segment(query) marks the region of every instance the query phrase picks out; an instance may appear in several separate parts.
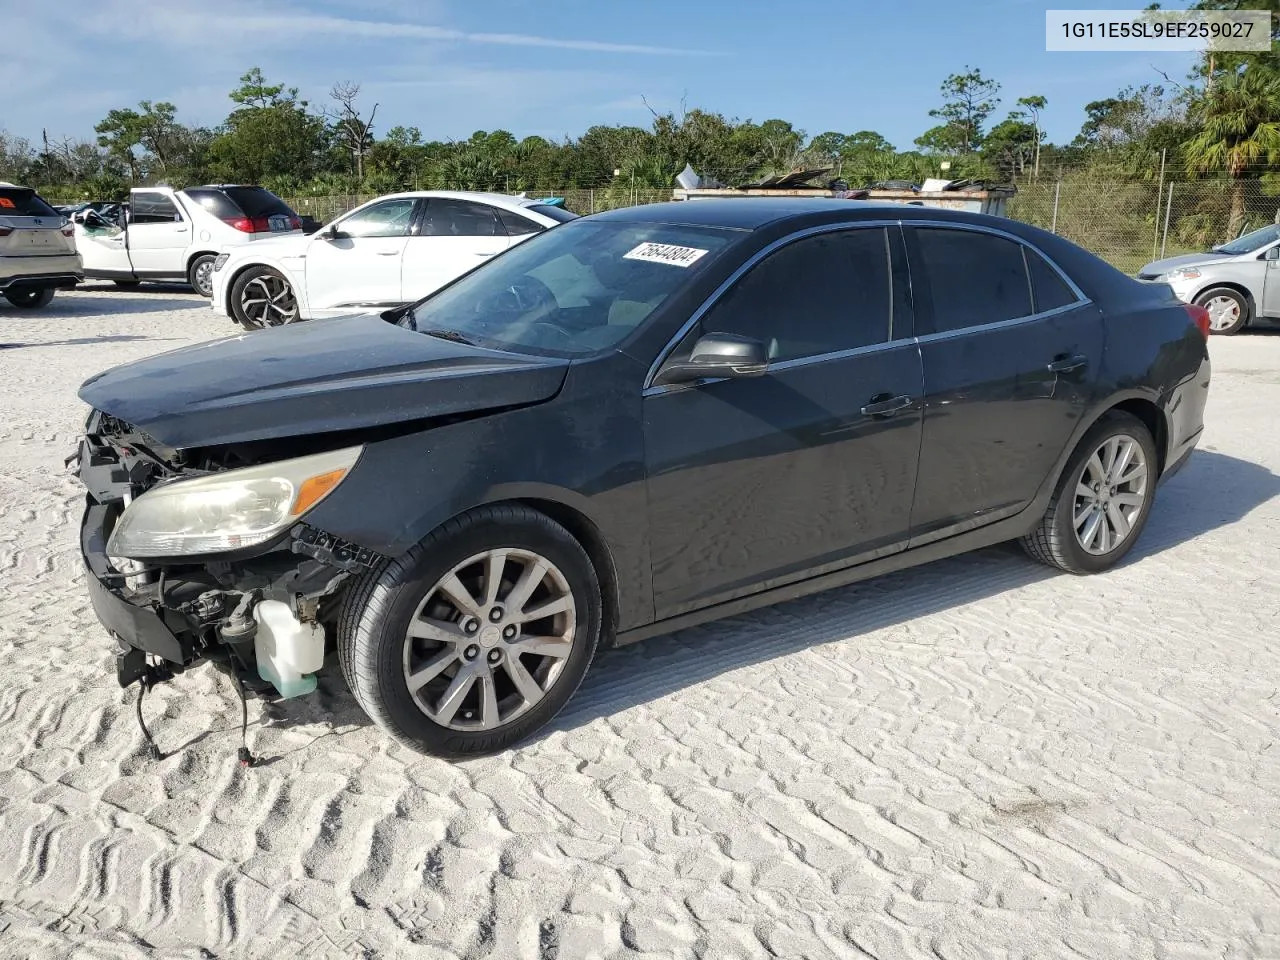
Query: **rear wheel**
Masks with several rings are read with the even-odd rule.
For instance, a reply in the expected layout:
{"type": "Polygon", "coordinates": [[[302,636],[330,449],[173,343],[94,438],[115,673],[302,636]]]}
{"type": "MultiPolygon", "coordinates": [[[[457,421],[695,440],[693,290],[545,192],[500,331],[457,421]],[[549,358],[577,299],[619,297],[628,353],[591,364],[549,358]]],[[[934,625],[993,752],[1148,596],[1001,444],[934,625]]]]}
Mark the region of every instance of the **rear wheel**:
{"type": "Polygon", "coordinates": [[[5,291],[4,296],[13,306],[22,309],[36,309],[46,307],[54,298],[55,292],[54,288],[41,288],[39,289],[26,289],[5,291]]]}
{"type": "Polygon", "coordinates": [[[1228,288],[1215,288],[1206,291],[1196,298],[1195,303],[1206,308],[1210,318],[1210,333],[1214,335],[1231,335],[1237,333],[1247,325],[1251,318],[1251,310],[1247,298],[1234,289],[1228,288]]]}
{"type": "Polygon", "coordinates": [[[299,310],[295,295],[288,281],[277,271],[265,265],[248,268],[232,285],[230,295],[230,306],[235,319],[246,329],[253,330],[288,324],[299,320],[299,310]]]}
{"type": "Polygon", "coordinates": [[[584,549],[562,526],[540,513],[521,506],[507,505],[477,509],[445,524],[401,558],[373,572],[352,588],[344,603],[338,631],[340,661],[347,684],[365,712],[396,739],[415,751],[455,758],[500,751],[520,741],[552,719],[577,689],[595,653],[601,630],[602,604],[598,577],[584,549]]]}
{"type": "Polygon", "coordinates": [[[188,279],[190,284],[197,293],[210,299],[213,295],[213,284],[212,280],[213,268],[216,256],[212,254],[205,254],[195,258],[191,263],[188,270],[188,279]]]}
{"type": "Polygon", "coordinates": [[[1158,463],[1155,445],[1148,428],[1137,418],[1121,411],[1112,411],[1091,428],[1071,458],[1038,528],[1020,541],[1031,557],[1074,574],[1099,573],[1115,565],[1134,545],[1147,521],[1158,477],[1158,463]]]}

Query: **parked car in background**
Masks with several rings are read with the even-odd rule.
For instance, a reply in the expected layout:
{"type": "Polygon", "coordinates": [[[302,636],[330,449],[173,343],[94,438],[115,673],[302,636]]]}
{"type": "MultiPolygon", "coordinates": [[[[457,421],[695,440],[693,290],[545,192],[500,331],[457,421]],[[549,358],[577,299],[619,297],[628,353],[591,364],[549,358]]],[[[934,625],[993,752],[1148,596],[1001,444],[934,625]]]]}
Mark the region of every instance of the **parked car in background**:
{"type": "Polygon", "coordinates": [[[1109,570],[1138,542],[1160,483],[1182,465],[1200,439],[1209,383],[1206,310],[1178,302],[1167,287],[1139,283],[1060,237],[1015,221],[945,210],[842,200],[728,200],[643,206],[581,218],[541,234],[411,306],[202,344],[119,367],[86,381],[79,395],[91,408],[78,467],[89,494],[80,537],[93,607],[122,644],[116,671],[121,685],[163,678],[147,655],[180,670],[211,658],[248,685],[290,696],[314,689],[331,626],[346,682],[369,717],[410,748],[453,758],[504,749],[546,724],[576,690],[596,650],[1014,538],[1036,559],[1077,575],[1109,570]]]}
{"type": "Polygon", "coordinates": [[[22,309],[34,309],[46,306],[52,301],[56,288],[73,288],[84,275],[71,225],[32,189],[0,181],[0,292],[9,303],[22,309]]]}
{"type": "Polygon", "coordinates": [[[576,216],[561,206],[532,199],[485,193],[431,191],[402,193],[377,198],[345,214],[312,235],[288,237],[224,253],[214,262],[213,307],[249,330],[347,313],[364,308],[393,306],[416,300],[514,245],[576,216]]]}
{"type": "Polygon", "coordinates": [[[1280,320],[1280,225],[1269,225],[1202,253],[1186,254],[1152,262],[1141,268],[1137,276],[1141,281],[1167,283],[1181,300],[1203,306],[1209,311],[1211,332],[1220,335],[1234,334],[1255,322],[1280,320]]]}
{"type": "Polygon", "coordinates": [[[176,190],[165,187],[133,188],[122,220],[98,211],[82,210],[72,213],[87,278],[114,280],[120,286],[135,286],[144,281],[186,281],[201,295],[212,296],[212,266],[219,251],[280,235],[301,234],[301,219],[279,198],[261,186],[223,184],[176,190]]]}

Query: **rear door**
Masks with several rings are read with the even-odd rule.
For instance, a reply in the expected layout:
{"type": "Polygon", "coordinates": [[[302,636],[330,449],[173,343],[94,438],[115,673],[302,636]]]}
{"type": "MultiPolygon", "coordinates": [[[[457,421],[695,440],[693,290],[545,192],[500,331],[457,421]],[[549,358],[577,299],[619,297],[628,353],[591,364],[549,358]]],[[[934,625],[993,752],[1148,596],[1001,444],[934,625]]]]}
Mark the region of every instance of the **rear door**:
{"type": "Polygon", "coordinates": [[[764,257],[711,306],[671,354],[679,358],[701,334],[733,332],[765,343],[771,363],[764,376],[649,387],[643,400],[656,614],[662,618],[905,548],[920,445],[922,379],[896,226],[865,226],[797,238],[764,257]]]}
{"type": "Polygon", "coordinates": [[[1079,419],[1092,399],[1103,356],[1104,326],[1100,311],[1036,250],[1011,236],[982,228],[942,224],[905,227],[924,375],[925,402],[919,478],[912,510],[912,547],[1010,516],[1026,506],[1061,455],[1079,419]]]}
{"type": "Polygon", "coordinates": [[[414,234],[410,239],[404,260],[402,278],[402,299],[407,302],[419,299],[506,249],[511,242],[495,208],[478,202],[450,198],[432,197],[427,200],[414,234]]]}
{"type": "Polygon", "coordinates": [[[402,263],[418,201],[411,197],[398,197],[373,203],[336,222],[340,235],[332,238],[324,231],[313,235],[307,247],[305,270],[308,300],[312,311],[333,313],[365,307],[384,306],[400,302],[402,263]]]}
{"type": "Polygon", "coordinates": [[[126,240],[134,272],[143,277],[183,279],[186,271],[185,256],[191,242],[191,222],[180,208],[171,192],[141,189],[131,191],[129,219],[126,240]]]}

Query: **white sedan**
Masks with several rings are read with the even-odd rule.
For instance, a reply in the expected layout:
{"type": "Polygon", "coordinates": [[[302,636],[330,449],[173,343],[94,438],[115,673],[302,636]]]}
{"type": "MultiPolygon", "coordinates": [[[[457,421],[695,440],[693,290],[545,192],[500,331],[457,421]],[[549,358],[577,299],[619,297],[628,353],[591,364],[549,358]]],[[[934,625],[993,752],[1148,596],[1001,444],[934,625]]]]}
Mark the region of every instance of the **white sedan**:
{"type": "Polygon", "coordinates": [[[523,197],[484,193],[425,191],[384,196],[362,205],[312,235],[296,235],[265,240],[221,253],[214,263],[212,307],[249,329],[393,306],[417,300],[514,244],[576,216],[563,208],[523,197]]]}

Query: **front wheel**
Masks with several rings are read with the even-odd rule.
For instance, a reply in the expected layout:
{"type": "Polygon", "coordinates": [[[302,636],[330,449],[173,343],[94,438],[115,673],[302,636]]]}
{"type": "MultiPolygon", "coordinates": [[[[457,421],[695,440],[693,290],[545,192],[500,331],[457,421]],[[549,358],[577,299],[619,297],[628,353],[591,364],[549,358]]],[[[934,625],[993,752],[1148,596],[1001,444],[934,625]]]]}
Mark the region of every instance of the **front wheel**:
{"type": "Polygon", "coordinates": [[[4,291],[4,298],[15,307],[22,309],[38,309],[47,306],[54,298],[55,292],[54,288],[43,288],[39,289],[27,289],[4,291]]]}
{"type": "Polygon", "coordinates": [[[206,254],[195,258],[191,263],[188,270],[188,280],[190,284],[197,293],[207,298],[213,298],[213,268],[216,256],[212,254],[206,254]]]}
{"type": "Polygon", "coordinates": [[[1020,540],[1027,553],[1039,561],[1076,574],[1098,573],[1113,567],[1134,546],[1148,518],[1158,478],[1158,462],[1155,444],[1147,427],[1135,417],[1122,411],[1111,411],[1087,432],[1072,457],[1037,529],[1020,540]]]}
{"type": "Polygon", "coordinates": [[[294,291],[286,278],[276,270],[262,265],[247,269],[232,285],[230,295],[230,306],[235,319],[246,329],[254,330],[288,324],[299,320],[299,310],[294,291]]]}
{"type": "Polygon", "coordinates": [[[551,721],[577,689],[595,653],[601,634],[602,602],[598,577],[584,548],[560,525],[543,514],[517,504],[480,508],[446,523],[404,556],[367,575],[352,588],[344,602],[338,630],[339,657],[347,684],[364,711],[396,740],[414,750],[448,759],[503,751],[551,721]]]}
{"type": "Polygon", "coordinates": [[[1208,310],[1210,321],[1210,333],[1214,335],[1232,335],[1243,329],[1251,320],[1251,311],[1248,299],[1233,288],[1216,288],[1203,292],[1194,302],[1208,310]]]}

